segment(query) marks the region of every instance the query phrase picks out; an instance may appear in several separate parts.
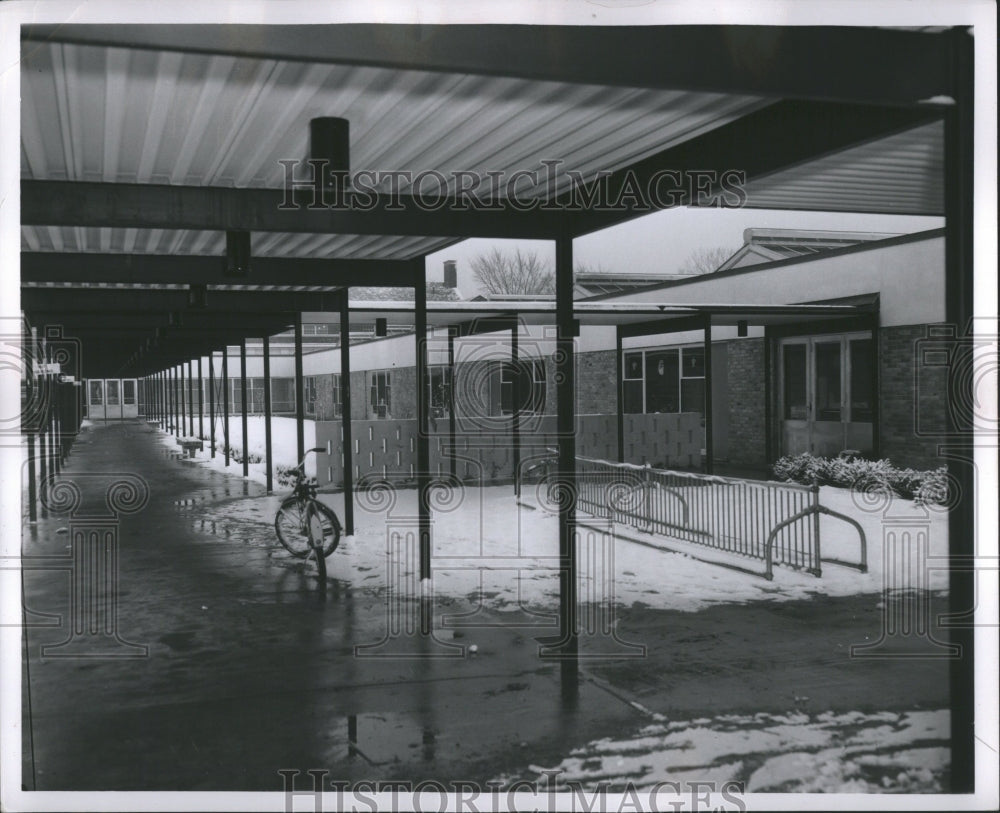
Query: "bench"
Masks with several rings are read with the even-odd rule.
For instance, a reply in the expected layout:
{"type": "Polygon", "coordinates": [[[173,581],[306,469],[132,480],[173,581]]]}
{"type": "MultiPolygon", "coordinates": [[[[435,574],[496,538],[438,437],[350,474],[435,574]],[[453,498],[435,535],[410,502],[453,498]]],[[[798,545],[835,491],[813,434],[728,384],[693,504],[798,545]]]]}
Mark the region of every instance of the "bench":
{"type": "Polygon", "coordinates": [[[194,437],[178,437],[177,444],[182,448],[185,457],[195,458],[195,451],[202,451],[204,448],[204,440],[194,437]]]}

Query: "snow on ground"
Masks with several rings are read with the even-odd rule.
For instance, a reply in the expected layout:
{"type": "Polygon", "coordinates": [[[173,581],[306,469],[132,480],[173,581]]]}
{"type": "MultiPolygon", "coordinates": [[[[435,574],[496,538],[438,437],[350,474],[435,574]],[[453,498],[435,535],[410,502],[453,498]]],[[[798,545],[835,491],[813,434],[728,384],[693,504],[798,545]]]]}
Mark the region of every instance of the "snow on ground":
{"type": "MultiPolygon", "coordinates": [[[[863,713],[857,711],[808,715],[797,711],[787,714],[730,715],[650,724],[626,739],[599,739],[573,751],[556,766],[532,767],[533,772],[555,771],[555,791],[566,790],[573,782],[589,788],[606,781],[610,790],[625,788],[647,789],[659,782],[715,782],[717,788],[728,782],[745,782],[745,792],[923,793],[942,792],[943,778],[950,764],[950,714],[947,710],[863,713]]],[[[519,779],[540,779],[526,776],[509,776],[501,779],[506,784],[519,779]]]]}
{"type": "MultiPolygon", "coordinates": [[[[869,573],[827,564],[821,577],[776,566],[773,581],[693,558],[583,530],[579,559],[581,572],[580,598],[629,605],[640,603],[657,609],[693,611],[718,603],[743,603],[756,600],[795,600],[818,594],[837,596],[882,592],[884,578],[890,578],[896,589],[917,586],[886,566],[883,555],[883,518],[854,509],[852,515],[864,526],[869,542],[869,573]]],[[[518,604],[552,605],[559,593],[555,558],[558,552],[558,518],[550,513],[517,507],[511,486],[466,490],[462,496],[441,492],[442,501],[451,500],[450,510],[434,512],[433,538],[434,588],[437,594],[464,595],[480,591],[484,605],[496,610],[515,609],[518,604]]],[[[416,515],[415,491],[396,491],[396,504],[391,513],[365,511],[367,498],[359,494],[356,518],[356,540],[350,553],[352,562],[387,570],[386,549],[394,534],[413,534],[407,519],[416,515]],[[396,529],[392,528],[394,516],[403,520],[396,529]]],[[[821,537],[828,552],[839,544],[857,550],[857,534],[851,527],[822,518],[821,537]]],[[[944,556],[947,551],[947,515],[926,513],[931,556],[944,556]]],[[[821,490],[821,502],[846,513],[852,510],[851,496],[831,488],[821,490]]],[[[947,589],[947,570],[929,571],[929,587],[937,591],[947,589]]],[[[925,512],[902,499],[894,510],[912,519],[925,516],[925,512]]],[[[342,495],[324,495],[324,500],[341,513],[342,495]]]]}
{"type": "MultiPolygon", "coordinates": [[[[718,558],[708,549],[636,532],[633,528],[616,528],[619,538],[589,527],[580,527],[580,600],[690,611],[721,603],[744,603],[757,600],[797,600],[815,595],[842,596],[924,588],[944,592],[949,584],[945,561],[940,568],[902,568],[883,545],[884,537],[906,533],[905,543],[913,548],[925,544],[929,563],[947,555],[947,511],[941,506],[921,507],[909,500],[856,495],[842,488],[822,487],[819,502],[860,522],[868,541],[868,573],[824,563],[822,577],[776,565],[772,581],[695,558],[718,558]]],[[[499,611],[515,610],[520,606],[553,606],[558,596],[558,517],[549,510],[519,506],[510,486],[469,487],[433,489],[433,589],[437,595],[472,598],[486,607],[499,611]]],[[[348,578],[363,572],[367,588],[393,590],[404,596],[418,596],[416,565],[416,491],[410,488],[355,494],[356,536],[343,542],[330,561],[330,574],[348,578]],[[399,583],[388,585],[389,563],[399,561],[399,583]]],[[[820,529],[823,556],[858,561],[860,549],[857,531],[839,519],[822,515],[820,529]]],[[[295,419],[272,417],[272,447],[276,468],[295,465],[295,419]]],[[[216,426],[217,451],[213,460],[207,447],[196,455],[199,463],[242,478],[242,464],[234,460],[225,468],[220,417],[216,426]]],[[[254,415],[247,420],[250,453],[264,457],[264,418],[254,415]]],[[[241,418],[230,416],[230,447],[242,446],[241,418]]],[[[343,517],[343,494],[320,494],[320,498],[343,517]]],[[[238,505],[227,504],[218,520],[245,521],[238,505]]],[[[249,480],[265,483],[264,463],[249,463],[249,480]]],[[[315,422],[305,421],[305,448],[315,446],[315,422]]],[[[731,561],[762,572],[762,561],[730,557],[731,561]]],[[[162,444],[180,451],[173,435],[161,433],[162,444]]],[[[308,455],[307,473],[315,473],[315,455],[308,455]]],[[[274,481],[279,494],[288,491],[274,481]]]]}
{"type": "MultiPolygon", "coordinates": [[[[747,792],[941,792],[950,763],[948,710],[900,711],[730,715],[675,721],[653,714],[654,722],[623,738],[595,740],[569,753],[555,766],[529,768],[535,774],[556,769],[557,791],[576,781],[588,789],[603,781],[615,787],[650,788],[660,781],[744,781],[747,792]]],[[[931,561],[948,553],[947,512],[896,498],[874,505],[842,489],[822,488],[820,503],[857,519],[868,538],[868,573],[826,564],[821,577],[776,566],[774,581],[583,528],[579,551],[581,602],[694,612],[714,604],[807,599],[813,596],[870,595],[873,605],[906,598],[912,588],[947,589],[947,569],[900,572],[882,541],[898,531],[905,545],[925,544],[931,561]]],[[[459,600],[496,612],[553,610],[558,604],[558,518],[547,511],[518,506],[511,486],[433,490],[433,596],[445,613],[459,600]]],[[[328,560],[329,578],[349,581],[355,589],[376,595],[419,596],[416,493],[412,488],[357,493],[354,537],[345,538],[328,560]]],[[[242,499],[200,506],[195,522],[204,530],[277,549],[272,526],[260,520],[278,506],[282,493],[271,497],[242,499]]],[[[821,517],[823,555],[851,558],[859,554],[856,530],[830,517],[821,517]]],[[[275,459],[291,464],[280,448],[295,448],[294,420],[276,419],[275,459]]],[[[321,494],[319,498],[343,517],[343,494],[321,494]]],[[[264,479],[260,464],[251,467],[251,479],[264,479]]],[[[531,774],[503,777],[505,784],[520,778],[539,779],[531,774]]],[[[221,468],[221,454],[210,465],[204,452],[201,464],[221,468]]],[[[175,438],[164,434],[162,443],[177,450],[175,438]]],[[[241,465],[232,463],[227,472],[241,477],[241,465]]],[[[306,443],[310,447],[314,428],[307,424],[306,443]]]]}
{"type": "MultiPolygon", "coordinates": [[[[216,441],[216,456],[212,458],[209,443],[210,429],[207,417],[204,422],[204,450],[196,453],[196,459],[217,470],[242,477],[242,462],[236,462],[236,457],[242,457],[242,420],[240,415],[229,416],[229,446],[232,451],[228,470],[225,464],[223,419],[220,415],[216,419],[215,433],[216,441]]],[[[296,458],[297,443],[295,418],[271,417],[273,472],[276,486],[278,469],[295,466],[299,462],[296,458]]],[[[265,449],[265,420],[263,416],[248,416],[248,445],[252,460],[257,459],[261,461],[248,463],[248,479],[261,484],[266,484],[265,449]]],[[[304,435],[305,449],[315,447],[315,422],[306,420],[304,424],[304,435]]],[[[308,455],[306,469],[308,476],[315,476],[316,455],[308,455]]],[[[173,435],[163,433],[160,440],[167,446],[180,450],[173,435]]]]}
{"type": "MultiPolygon", "coordinates": [[[[579,593],[583,602],[694,611],[719,603],[805,599],[817,594],[832,596],[870,594],[880,603],[884,585],[897,590],[923,586],[940,592],[948,588],[946,569],[901,572],[883,552],[883,534],[903,523],[924,529],[931,558],[947,554],[947,512],[925,509],[898,498],[873,511],[858,506],[850,493],[837,488],[822,488],[821,503],[855,518],[864,528],[868,541],[868,573],[830,564],[824,565],[822,577],[777,566],[773,581],[674,552],[644,545],[581,527],[579,593]]],[[[466,598],[497,612],[554,607],[558,597],[558,519],[554,514],[517,505],[511,485],[480,488],[436,489],[432,492],[433,590],[438,597],[466,598]]],[[[332,577],[353,581],[368,590],[389,590],[401,596],[417,596],[421,590],[417,575],[416,492],[412,488],[355,494],[355,538],[343,540],[327,565],[332,577]],[[388,573],[399,575],[390,585],[388,573]]],[[[824,555],[857,559],[859,546],[856,530],[825,515],[820,521],[824,555]]],[[[236,502],[213,509],[216,521],[237,526],[261,521],[236,502]]],[[[287,445],[294,449],[294,420],[276,419],[274,449],[287,445]]],[[[343,494],[321,494],[319,498],[343,517],[343,494]]],[[[260,535],[264,544],[275,544],[271,528],[243,529],[241,535],[260,535]]],[[[206,451],[199,454],[202,464],[224,469],[221,453],[211,462],[206,451]]],[[[250,478],[263,483],[262,465],[252,463],[250,478]]],[[[231,462],[228,472],[241,477],[241,464],[231,462]]],[[[315,428],[307,424],[305,445],[310,446],[315,428]]],[[[762,570],[762,562],[746,559],[745,565],[762,570]]],[[[165,435],[162,442],[177,449],[174,439],[165,435]]],[[[666,542],[649,536],[651,543],[666,542]]]]}

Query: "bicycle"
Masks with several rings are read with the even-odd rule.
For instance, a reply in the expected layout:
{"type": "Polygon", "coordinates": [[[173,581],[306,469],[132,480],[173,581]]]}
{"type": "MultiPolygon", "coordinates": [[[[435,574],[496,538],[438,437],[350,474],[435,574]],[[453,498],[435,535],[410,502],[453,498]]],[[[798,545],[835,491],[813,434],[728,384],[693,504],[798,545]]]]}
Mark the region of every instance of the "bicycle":
{"type": "Polygon", "coordinates": [[[276,513],[274,525],[277,537],[283,546],[296,558],[315,557],[321,580],[325,578],[325,558],[335,550],[340,541],[342,526],[335,512],[317,499],[317,480],[305,476],[305,463],[309,453],[326,451],[321,446],[306,452],[301,462],[291,472],[293,488],[292,494],[283,499],[276,513]]]}

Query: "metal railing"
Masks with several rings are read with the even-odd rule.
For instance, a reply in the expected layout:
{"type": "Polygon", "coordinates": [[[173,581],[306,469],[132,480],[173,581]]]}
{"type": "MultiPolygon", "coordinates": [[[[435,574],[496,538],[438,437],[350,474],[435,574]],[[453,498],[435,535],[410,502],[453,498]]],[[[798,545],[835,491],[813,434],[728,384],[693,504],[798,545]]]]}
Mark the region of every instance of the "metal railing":
{"type": "MultiPolygon", "coordinates": [[[[864,531],[854,519],[820,505],[818,486],[746,480],[684,472],[577,457],[576,505],[579,510],[640,531],[691,543],[763,562],[765,578],[772,579],[775,563],[821,576],[821,562],[832,562],[867,572],[867,545],[864,531]],[[859,562],[821,558],[819,518],[822,513],[842,520],[853,526],[861,537],[859,562]]],[[[553,468],[546,477],[557,477],[553,468]]]]}

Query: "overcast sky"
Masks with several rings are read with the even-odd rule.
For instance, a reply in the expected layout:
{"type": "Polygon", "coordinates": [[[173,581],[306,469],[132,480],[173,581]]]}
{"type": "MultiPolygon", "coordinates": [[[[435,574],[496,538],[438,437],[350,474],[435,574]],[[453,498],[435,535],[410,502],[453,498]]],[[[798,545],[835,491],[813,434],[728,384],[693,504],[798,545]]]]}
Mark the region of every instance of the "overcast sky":
{"type": "MultiPolygon", "coordinates": [[[[743,230],[750,227],[910,233],[943,227],[943,218],[751,209],[678,208],[654,213],[613,228],[574,240],[575,264],[603,266],[606,271],[636,273],[674,273],[687,257],[696,249],[720,246],[735,251],[743,244],[743,230]]],[[[494,245],[525,248],[536,251],[554,267],[554,244],[550,241],[510,241],[487,239],[472,239],[427,256],[428,280],[441,281],[443,261],[451,258],[458,262],[459,284],[465,296],[471,260],[494,245]]]]}

